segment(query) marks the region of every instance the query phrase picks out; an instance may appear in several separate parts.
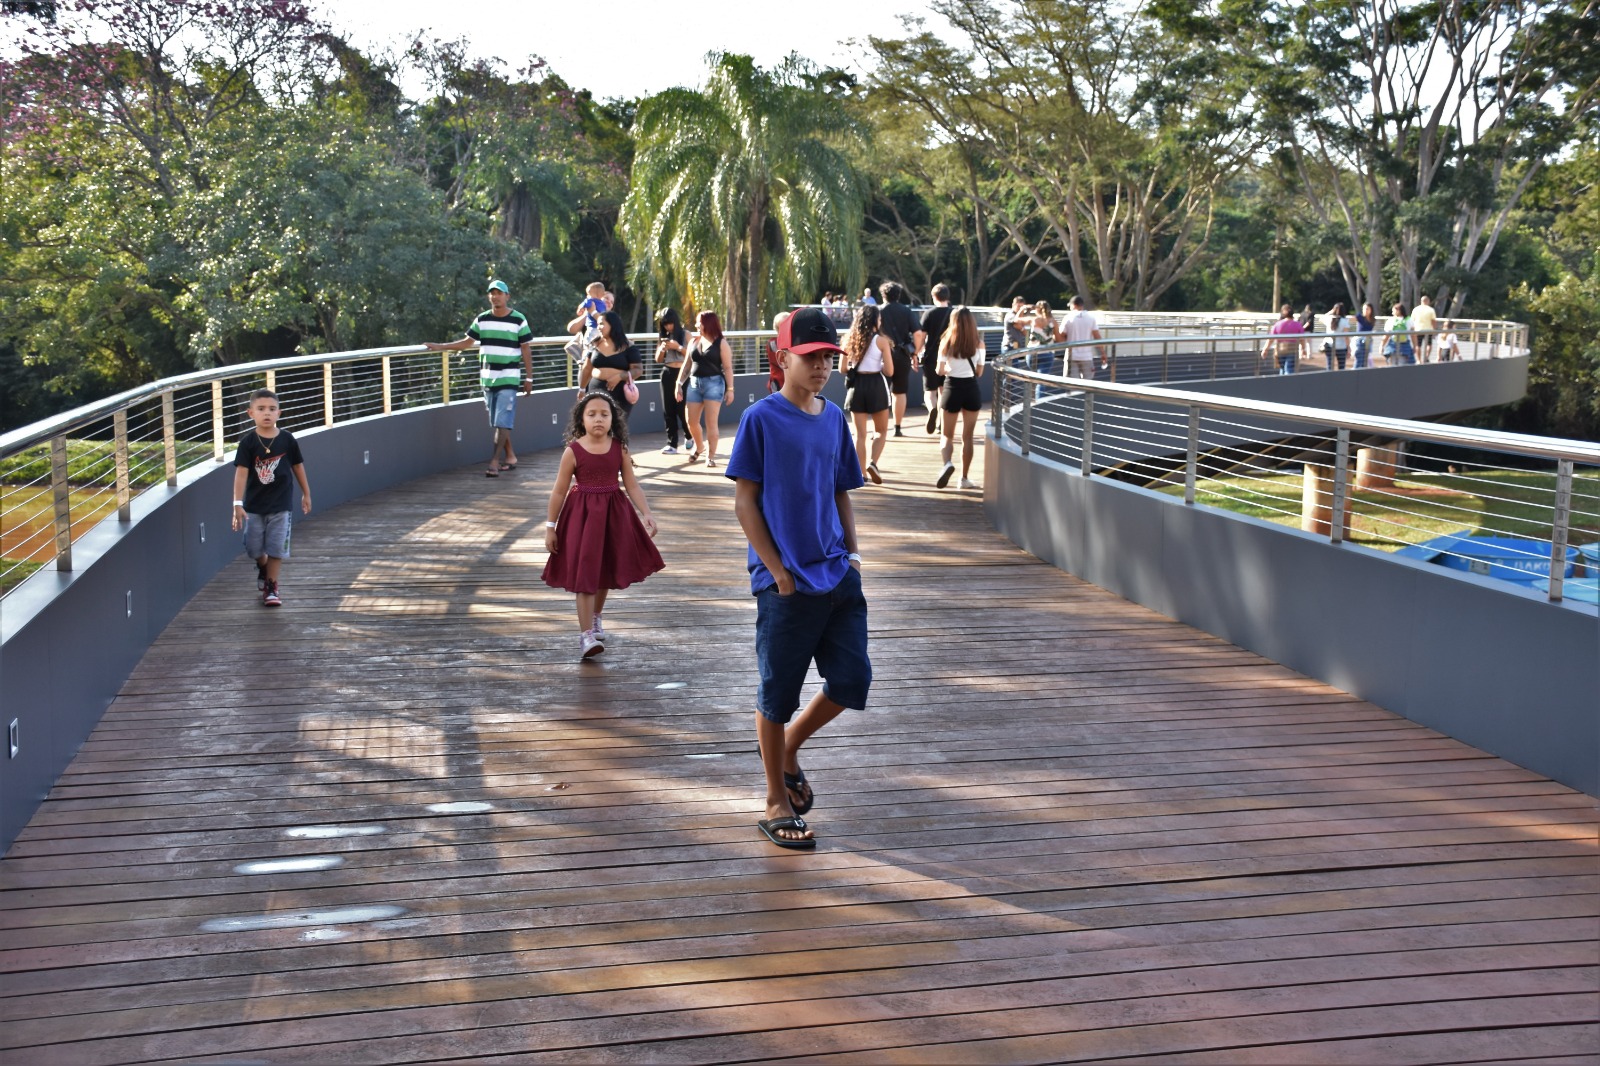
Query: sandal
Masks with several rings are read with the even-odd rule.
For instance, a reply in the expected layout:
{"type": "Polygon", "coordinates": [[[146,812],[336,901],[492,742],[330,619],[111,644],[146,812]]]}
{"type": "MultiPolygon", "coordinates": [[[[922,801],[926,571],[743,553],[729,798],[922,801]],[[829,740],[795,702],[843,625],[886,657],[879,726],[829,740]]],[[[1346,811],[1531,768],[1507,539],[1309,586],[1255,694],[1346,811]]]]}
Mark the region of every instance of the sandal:
{"type": "Polygon", "coordinates": [[[801,770],[795,774],[791,774],[785,771],[783,776],[786,789],[792,793],[798,793],[804,797],[801,803],[794,803],[791,797],[791,806],[797,815],[803,815],[807,813],[814,807],[815,795],[806,778],[804,771],[801,770]]]}
{"type": "Polygon", "coordinates": [[[485,474],[486,477],[495,478],[499,476],[499,468],[491,466],[490,468],[486,469],[485,474]]]}
{"type": "Polygon", "coordinates": [[[758,821],[758,827],[771,842],[782,848],[800,850],[815,849],[816,841],[815,837],[788,838],[778,835],[780,831],[789,830],[803,831],[808,828],[803,818],[797,817],[786,817],[775,819],[758,821]]]}

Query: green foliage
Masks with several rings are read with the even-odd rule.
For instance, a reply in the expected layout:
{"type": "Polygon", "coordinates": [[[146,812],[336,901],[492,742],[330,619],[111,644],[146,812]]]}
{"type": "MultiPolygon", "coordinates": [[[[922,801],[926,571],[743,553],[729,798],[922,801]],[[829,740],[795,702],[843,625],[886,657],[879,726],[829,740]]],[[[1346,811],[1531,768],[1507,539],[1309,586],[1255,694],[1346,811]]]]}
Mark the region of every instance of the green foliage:
{"type": "Polygon", "coordinates": [[[1506,429],[1600,442],[1600,271],[1581,277],[1570,275],[1536,293],[1525,285],[1515,293],[1533,332],[1528,394],[1518,404],[1512,405],[1502,424],[1506,429]]]}
{"type": "Polygon", "coordinates": [[[636,121],[637,151],[628,198],[622,206],[621,231],[633,256],[632,282],[657,304],[720,310],[734,327],[753,327],[763,315],[798,299],[811,299],[825,267],[853,288],[861,282],[860,230],[864,196],[861,182],[844,149],[860,132],[839,102],[803,79],[810,69],[793,59],[775,72],[763,71],[745,56],[717,55],[706,91],[671,89],[643,102],[636,121]]]}

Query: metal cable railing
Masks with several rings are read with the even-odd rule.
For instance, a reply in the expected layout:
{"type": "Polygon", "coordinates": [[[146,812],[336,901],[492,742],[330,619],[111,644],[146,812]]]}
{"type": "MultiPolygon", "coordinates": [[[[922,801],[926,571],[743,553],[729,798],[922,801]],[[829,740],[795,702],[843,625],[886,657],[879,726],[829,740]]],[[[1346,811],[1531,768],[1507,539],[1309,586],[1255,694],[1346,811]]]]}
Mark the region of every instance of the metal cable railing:
{"type": "MultiPolygon", "coordinates": [[[[0,595],[43,566],[72,569],[72,542],[95,523],[113,516],[129,522],[133,498],[151,487],[177,484],[179,472],[201,464],[226,462],[249,425],[245,400],[254,389],[271,388],[280,394],[283,426],[295,432],[398,411],[480,398],[477,357],[472,351],[435,353],[416,345],[321,355],[308,355],[203,371],[159,381],[0,436],[0,595]]],[[[1096,381],[1166,382],[1262,373],[1259,351],[1265,317],[1104,314],[1099,317],[1111,359],[1096,369],[1096,381]],[[1194,336],[1197,323],[1209,332],[1194,336]]],[[[533,344],[533,389],[545,390],[575,387],[580,368],[565,351],[569,336],[536,338],[533,344]]],[[[1526,328],[1513,323],[1460,323],[1464,354],[1477,359],[1524,349],[1526,328]]],[[[1063,411],[1039,418],[1039,443],[1062,451],[1080,449],[1089,433],[1080,416],[1063,411]]],[[[766,373],[766,330],[729,332],[736,374],[766,373]]],[[[1126,442],[1102,422],[1096,448],[1116,446],[1121,461],[1132,463],[1150,442],[1131,432],[1126,442]]],[[[1002,309],[977,309],[988,352],[998,355],[1003,345],[1002,309]]],[[[660,377],[652,334],[634,336],[644,358],[643,381],[660,377]]],[[[1012,375],[997,387],[1005,406],[1020,403],[1019,379],[1012,375]]],[[[1070,345],[1019,353],[1025,359],[1070,345]]],[[[1161,446],[1174,445],[1168,430],[1161,446]]],[[[1060,388],[1052,383],[1028,388],[1060,388]]]]}
{"type": "MultiPolygon", "coordinates": [[[[1085,345],[1064,344],[1004,355],[997,363],[992,435],[1022,452],[1065,464],[1086,475],[1109,477],[1222,509],[1300,528],[1318,535],[1534,587],[1554,601],[1568,598],[1596,603],[1600,580],[1600,444],[1504,433],[1203,394],[1103,380],[1072,379],[1027,368],[1085,345]]],[[[1513,347],[1523,339],[1519,329],[1499,329],[1494,344],[1513,347]]],[[[1270,339],[1259,333],[1241,338],[1259,347],[1270,339]]]]}

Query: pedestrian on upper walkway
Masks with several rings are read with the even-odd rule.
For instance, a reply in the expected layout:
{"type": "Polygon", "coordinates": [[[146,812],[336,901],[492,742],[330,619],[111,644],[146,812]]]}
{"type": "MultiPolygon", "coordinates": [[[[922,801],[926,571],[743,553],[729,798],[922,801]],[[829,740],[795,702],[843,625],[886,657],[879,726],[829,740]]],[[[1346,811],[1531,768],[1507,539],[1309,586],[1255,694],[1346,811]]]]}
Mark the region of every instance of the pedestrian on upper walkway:
{"type": "Polygon", "coordinates": [[[1103,365],[1106,361],[1104,345],[1091,346],[1086,342],[1102,340],[1102,336],[1094,315],[1086,309],[1082,296],[1074,295],[1069,302],[1069,309],[1057,331],[1057,340],[1065,342],[1072,342],[1080,346],[1068,348],[1069,364],[1069,377],[1091,380],[1095,377],[1095,363],[1097,358],[1103,365]]]}
{"type": "Polygon", "coordinates": [[[1279,375],[1293,375],[1296,371],[1299,357],[1304,353],[1306,343],[1304,339],[1305,326],[1296,319],[1291,305],[1284,303],[1280,309],[1280,319],[1271,329],[1274,339],[1266,342],[1262,353],[1264,358],[1271,358],[1275,352],[1279,375]]]}

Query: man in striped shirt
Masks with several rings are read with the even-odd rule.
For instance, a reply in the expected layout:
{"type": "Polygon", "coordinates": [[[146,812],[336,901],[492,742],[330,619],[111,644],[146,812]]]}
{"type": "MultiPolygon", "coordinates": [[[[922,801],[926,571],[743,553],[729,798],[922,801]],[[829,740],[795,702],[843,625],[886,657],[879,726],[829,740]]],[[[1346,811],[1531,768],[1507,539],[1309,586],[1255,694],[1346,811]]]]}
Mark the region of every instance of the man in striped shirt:
{"type": "Polygon", "coordinates": [[[480,353],[480,376],[493,437],[493,450],[485,475],[496,478],[502,470],[514,470],[518,462],[510,440],[514,422],[514,403],[519,384],[524,395],[532,390],[531,344],[532,332],[523,314],[509,308],[509,289],[504,281],[496,279],[488,287],[489,310],[478,315],[461,340],[445,343],[427,342],[425,346],[432,351],[463,350],[478,346],[480,353]]]}

